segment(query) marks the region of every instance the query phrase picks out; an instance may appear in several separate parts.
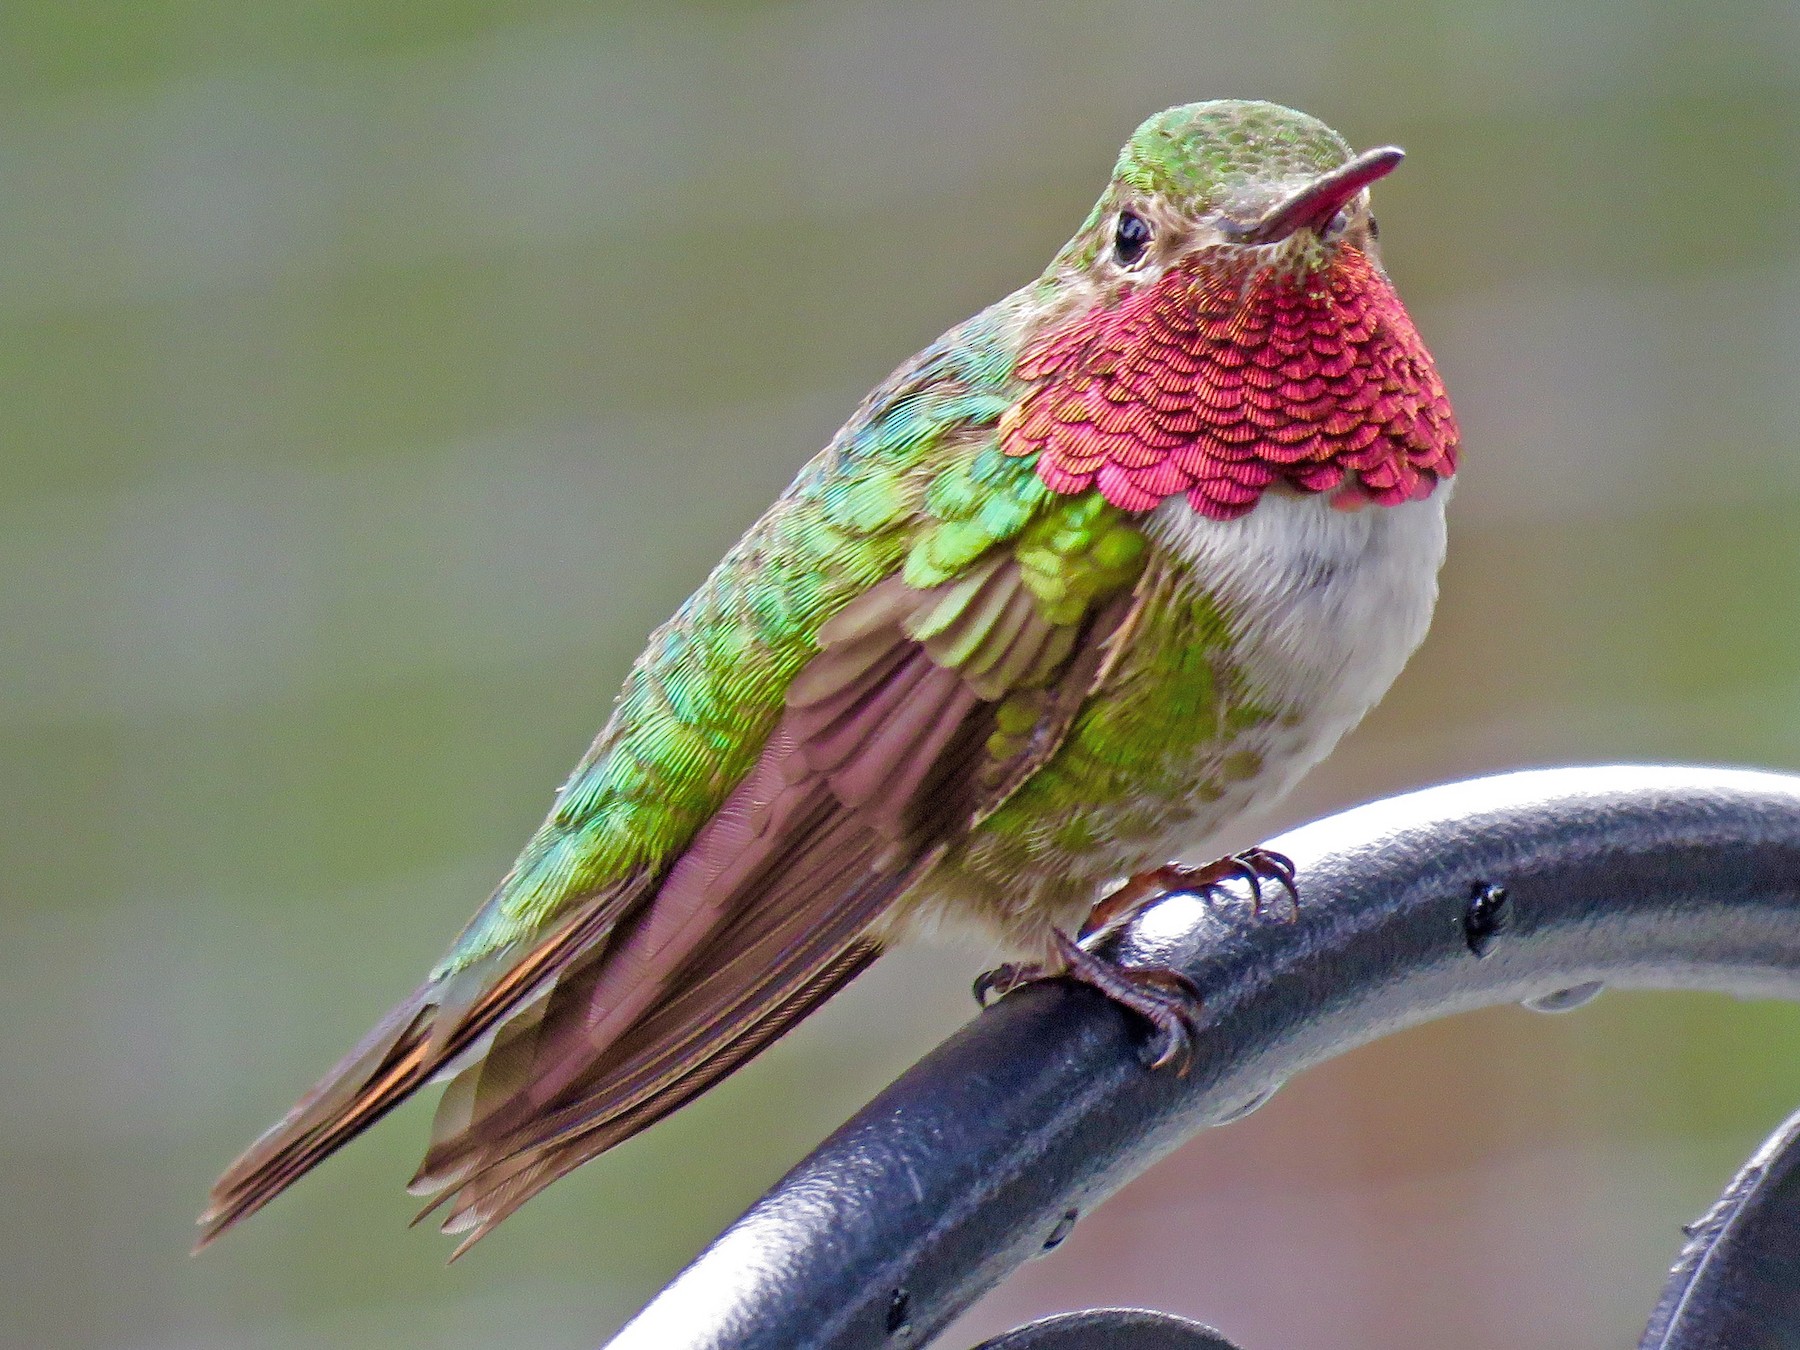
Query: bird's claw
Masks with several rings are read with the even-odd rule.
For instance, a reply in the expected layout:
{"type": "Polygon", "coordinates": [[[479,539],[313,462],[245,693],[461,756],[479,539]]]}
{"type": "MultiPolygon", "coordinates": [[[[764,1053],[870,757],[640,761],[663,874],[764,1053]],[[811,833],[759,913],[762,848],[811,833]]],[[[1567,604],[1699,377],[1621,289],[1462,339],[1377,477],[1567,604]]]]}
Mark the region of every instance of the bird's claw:
{"type": "Polygon", "coordinates": [[[1171,863],[1134,875],[1095,905],[1078,934],[1083,940],[1118,927],[1156,899],[1179,891],[1202,891],[1231,880],[1243,880],[1251,890],[1255,917],[1262,918],[1265,906],[1263,885],[1272,882],[1285,894],[1288,902],[1286,918],[1291,921],[1297,914],[1299,903],[1295,864],[1286,855],[1259,846],[1200,866],[1171,863]]]}
{"type": "Polygon", "coordinates": [[[1202,1003],[1202,995],[1193,981],[1176,969],[1125,967],[1096,954],[1058,930],[1055,934],[1056,946],[1066,965],[1061,975],[1093,988],[1148,1021],[1154,1033],[1144,1047],[1144,1061],[1153,1071],[1173,1067],[1178,1076],[1185,1075],[1191,1062],[1202,1003]]]}
{"type": "Polygon", "coordinates": [[[1174,1066],[1178,1074],[1185,1074],[1192,1055],[1192,1044],[1202,1000],[1197,986],[1188,977],[1173,969],[1124,967],[1090,951],[1058,929],[1052,938],[1062,962],[1060,969],[1037,963],[1006,963],[978,975],[972,985],[976,1002],[983,1008],[1023,985],[1064,977],[1093,988],[1149,1022],[1153,1033],[1144,1046],[1144,1061],[1153,1071],[1174,1066]]]}
{"type": "Polygon", "coordinates": [[[1041,965],[1008,962],[978,974],[973,983],[972,992],[978,1005],[983,1008],[1023,985],[1047,978],[1048,974],[1041,965]]]}
{"type": "Polygon", "coordinates": [[[1296,879],[1296,867],[1291,858],[1273,850],[1257,847],[1222,860],[1234,864],[1234,873],[1249,883],[1253,896],[1253,913],[1260,918],[1264,909],[1263,882],[1273,882],[1286,895],[1289,911],[1286,917],[1289,922],[1297,917],[1300,901],[1296,879]]]}

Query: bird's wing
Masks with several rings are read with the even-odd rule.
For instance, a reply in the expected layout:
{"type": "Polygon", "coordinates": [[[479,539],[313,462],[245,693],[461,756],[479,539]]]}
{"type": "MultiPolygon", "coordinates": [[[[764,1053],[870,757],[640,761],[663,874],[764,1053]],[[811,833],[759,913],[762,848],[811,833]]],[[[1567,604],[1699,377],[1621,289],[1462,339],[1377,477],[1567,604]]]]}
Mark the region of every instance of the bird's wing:
{"type": "Polygon", "coordinates": [[[1109,650],[1107,638],[1130,607],[1128,588],[1070,625],[1047,621],[1015,556],[1002,550],[967,577],[923,592],[892,576],[825,625],[820,653],[804,668],[757,763],[671,869],[652,899],[604,952],[565,974],[538,1019],[448,1089],[415,1190],[448,1200],[445,1228],[477,1237],[553,1179],[656,1120],[753,1054],[831,993],[876,953],[868,929],[923,870],[1053,750],[1088,693],[1109,650]],[[1010,697],[1023,716],[1000,719],[1010,697]]]}
{"type": "Polygon", "coordinates": [[[670,1111],[770,1042],[873,958],[870,926],[945,848],[1051,753],[1092,685],[1147,549],[1132,521],[1097,495],[1052,495],[1024,461],[1001,454],[993,429],[1009,400],[992,379],[1004,362],[976,342],[950,340],[899,371],[650,642],[607,725],[512,871],[433,975],[219,1180],[203,1217],[204,1241],[257,1208],[431,1077],[463,1065],[445,1094],[417,1186],[451,1200],[447,1226],[477,1236],[556,1176],[670,1111]]]}

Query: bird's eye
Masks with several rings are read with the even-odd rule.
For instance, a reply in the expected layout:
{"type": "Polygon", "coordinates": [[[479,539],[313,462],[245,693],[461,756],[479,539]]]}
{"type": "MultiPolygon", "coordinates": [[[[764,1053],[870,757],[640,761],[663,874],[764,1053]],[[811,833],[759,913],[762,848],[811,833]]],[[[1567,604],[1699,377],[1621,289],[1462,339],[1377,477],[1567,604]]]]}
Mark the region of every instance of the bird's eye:
{"type": "Polygon", "coordinates": [[[1334,238],[1342,234],[1348,226],[1350,218],[1348,207],[1338,210],[1328,223],[1323,233],[1323,238],[1334,238]]]}
{"type": "Polygon", "coordinates": [[[1115,254],[1119,263],[1125,266],[1135,265],[1142,257],[1151,239],[1152,232],[1148,223],[1134,213],[1127,211],[1121,213],[1117,222],[1115,238],[1115,254]]]}

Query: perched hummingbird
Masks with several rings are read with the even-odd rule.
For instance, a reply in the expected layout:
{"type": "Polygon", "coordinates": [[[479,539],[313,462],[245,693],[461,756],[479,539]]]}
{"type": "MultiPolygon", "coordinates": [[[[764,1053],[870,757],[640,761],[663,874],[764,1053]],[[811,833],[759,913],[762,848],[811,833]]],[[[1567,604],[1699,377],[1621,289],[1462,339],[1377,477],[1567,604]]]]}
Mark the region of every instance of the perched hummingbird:
{"type": "Polygon", "coordinates": [[[888,377],[647,645],[603,729],[506,877],[424,982],[220,1178],[202,1220],[203,1242],[250,1213],[429,1080],[448,1078],[413,1190],[446,1207],[443,1228],[475,1240],[547,1184],[680,1106],[760,1051],[906,934],[939,922],[977,926],[1027,962],[995,980],[1063,973],[1096,985],[1152,1021],[1158,1060],[1178,1060],[1195,997],[1177,981],[1112,965],[1072,939],[1169,884],[1243,874],[1293,884],[1285,859],[1254,851],[1191,871],[1164,864],[1175,853],[1223,846],[1243,812],[1284,792],[1383,695],[1427,630],[1460,434],[1438,373],[1379,261],[1367,189],[1402,159],[1392,147],[1356,155],[1322,122],[1267,102],[1221,101],[1174,107],[1136,129],[1090,216],[1039,278],[949,332],[888,377]]]}

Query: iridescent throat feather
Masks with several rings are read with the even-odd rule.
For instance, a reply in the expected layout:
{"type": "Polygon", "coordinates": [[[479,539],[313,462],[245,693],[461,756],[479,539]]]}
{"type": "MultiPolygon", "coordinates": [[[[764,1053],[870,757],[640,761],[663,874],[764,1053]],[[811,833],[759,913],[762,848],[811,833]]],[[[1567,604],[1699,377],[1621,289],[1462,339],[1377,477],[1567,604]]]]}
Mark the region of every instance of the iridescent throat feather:
{"type": "Polygon", "coordinates": [[[1183,492],[1194,510],[1220,521],[1244,515],[1273,484],[1308,493],[1338,491],[1346,504],[1393,505],[1425,495],[1455,472],[1460,434],[1439,374],[1390,282],[1363,250],[1344,244],[1325,268],[1303,272],[1220,264],[1209,253],[1198,254],[1110,308],[1050,330],[1025,349],[1017,372],[1036,384],[1001,421],[1002,445],[1009,456],[1037,455],[1036,470],[1047,487],[1064,494],[1096,489],[1121,510],[1146,511],[1183,492]]]}

